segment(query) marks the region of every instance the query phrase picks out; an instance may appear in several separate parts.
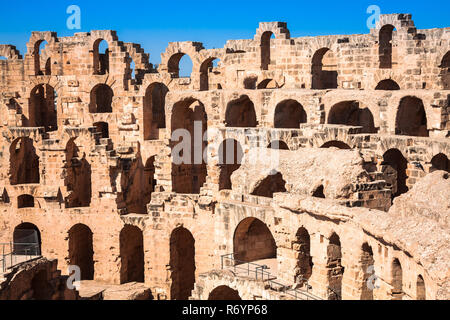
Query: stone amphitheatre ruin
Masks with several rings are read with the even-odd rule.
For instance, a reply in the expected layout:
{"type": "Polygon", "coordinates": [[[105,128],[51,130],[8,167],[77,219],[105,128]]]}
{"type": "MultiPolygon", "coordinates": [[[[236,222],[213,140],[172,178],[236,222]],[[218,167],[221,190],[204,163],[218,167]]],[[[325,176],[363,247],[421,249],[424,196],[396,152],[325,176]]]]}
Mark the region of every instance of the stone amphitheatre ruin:
{"type": "MultiPolygon", "coordinates": [[[[0,155],[0,240],[2,247],[0,299],[49,299],[106,298],[107,287],[123,288],[124,294],[112,298],[142,298],[186,300],[257,299],[450,299],[450,159],[450,28],[417,30],[410,14],[383,14],[369,34],[291,38],[286,22],[261,22],[253,39],[228,41],[223,49],[205,49],[200,42],[170,42],[157,67],[149,63],[149,56],[138,44],[121,42],[114,31],[93,31],[60,38],[54,32],[33,32],[23,56],[13,45],[0,45],[0,155]],[[178,164],[172,152],[178,143],[171,133],[185,128],[193,137],[192,149],[203,151],[212,159],[178,164]],[[66,292],[60,286],[74,264],[82,269],[80,293],[66,292]],[[180,59],[187,54],[194,63],[190,77],[180,76],[180,59]],[[201,135],[208,130],[207,140],[196,143],[195,133],[201,135]],[[102,40],[109,48],[100,50],[102,40]]],[[[194,159],[195,152],[182,154],[194,159]]]]}

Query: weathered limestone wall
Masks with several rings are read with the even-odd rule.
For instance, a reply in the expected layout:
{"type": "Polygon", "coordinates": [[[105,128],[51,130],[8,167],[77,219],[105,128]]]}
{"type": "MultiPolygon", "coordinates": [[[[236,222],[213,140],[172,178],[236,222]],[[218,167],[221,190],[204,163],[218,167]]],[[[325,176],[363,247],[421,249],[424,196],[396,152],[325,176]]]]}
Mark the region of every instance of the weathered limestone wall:
{"type": "MultiPolygon", "coordinates": [[[[60,38],[54,32],[33,32],[24,54],[9,44],[0,47],[0,78],[0,242],[15,241],[15,229],[37,230],[44,257],[58,259],[62,272],[77,260],[87,264],[88,278],[118,284],[138,279],[150,287],[156,299],[187,299],[196,284],[194,297],[207,298],[198,288],[213,288],[207,277],[196,283],[202,274],[221,267],[221,255],[234,253],[235,231],[245,218],[255,218],[265,223],[276,243],[280,279],[292,286],[307,263],[296,261],[306,247],[295,235],[303,225],[311,236],[310,252],[314,263],[310,280],[314,294],[330,299],[329,285],[335,286],[342,272],[342,299],[420,298],[415,290],[418,274],[423,277],[428,299],[448,299],[447,278],[435,278],[419,257],[399,245],[407,234],[385,241],[358,225],[354,212],[383,219],[393,203],[436,169],[450,172],[449,109],[450,28],[417,30],[409,14],[384,15],[370,34],[292,38],[285,22],[261,22],[253,39],[228,41],[222,49],[206,49],[199,42],[173,42],[161,55],[161,63],[156,69],[140,45],[120,41],[115,31],[93,31],[60,38]],[[173,130],[183,128],[193,133],[194,121],[202,121],[202,130],[215,129],[218,135],[207,134],[208,154],[216,157],[226,139],[234,139],[245,155],[255,148],[267,148],[276,140],[286,144],[280,153],[291,173],[284,173],[265,190],[274,198],[259,196],[255,186],[234,179],[240,165],[224,166],[216,159],[194,166],[173,164],[171,135],[173,130]],[[285,180],[294,187],[305,183],[295,171],[295,155],[322,153],[332,163],[335,149],[315,150],[324,147],[353,149],[358,158],[357,171],[363,173],[364,180],[348,175],[349,197],[332,197],[324,185],[323,195],[316,187],[301,193],[281,185],[285,180]],[[362,286],[361,266],[373,265],[383,284],[371,295],[362,286]],[[180,77],[179,60],[187,54],[194,63],[190,77],[180,77]],[[396,257],[402,268],[403,283],[393,289],[392,262],[396,257]],[[278,200],[301,195],[315,196],[302,201],[300,206],[289,207],[278,200]],[[361,258],[361,247],[365,241],[372,248],[374,264],[367,255],[361,258]],[[91,247],[82,249],[80,237],[93,243],[91,247]],[[109,45],[107,51],[99,52],[102,39],[109,45]],[[340,238],[340,251],[332,234],[333,230],[340,238]],[[327,218],[331,206],[338,217],[327,218]]],[[[284,297],[265,289],[264,293],[252,294],[276,299],[284,297]]],[[[242,166],[245,175],[256,177],[254,168],[242,166]]],[[[243,298],[251,297],[235,286],[243,298]]],[[[390,212],[404,210],[394,205],[390,212]]]]}

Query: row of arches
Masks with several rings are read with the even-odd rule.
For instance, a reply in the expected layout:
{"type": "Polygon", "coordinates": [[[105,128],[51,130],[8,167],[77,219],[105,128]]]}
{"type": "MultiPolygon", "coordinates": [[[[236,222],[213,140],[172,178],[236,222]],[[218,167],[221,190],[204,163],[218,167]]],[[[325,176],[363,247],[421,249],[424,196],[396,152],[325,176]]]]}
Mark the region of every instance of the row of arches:
{"type": "MultiPolygon", "coordinates": [[[[235,259],[239,264],[277,258],[277,246],[270,230],[262,221],[253,217],[249,217],[240,222],[235,231],[233,240],[234,254],[235,259]]],[[[326,250],[326,256],[325,271],[328,290],[327,296],[328,300],[342,300],[342,282],[345,270],[342,264],[342,247],[339,235],[334,231],[329,238],[326,250]]],[[[306,285],[315,270],[314,260],[311,251],[311,237],[306,227],[301,227],[297,230],[292,247],[295,252],[296,262],[293,281],[301,286],[306,285]]],[[[371,246],[366,241],[360,248],[359,271],[351,272],[359,277],[356,282],[360,284],[359,292],[361,300],[374,300],[373,289],[369,285],[370,277],[373,273],[373,268],[375,263],[374,254],[371,246]]],[[[400,261],[396,258],[392,261],[391,270],[391,282],[392,290],[391,294],[393,299],[399,299],[404,295],[402,269],[400,261]]],[[[426,300],[425,283],[423,277],[420,273],[417,277],[417,287],[416,300],[426,300]]]]}
{"type": "MultiPolygon", "coordinates": [[[[35,87],[31,92],[29,104],[29,119],[25,119],[23,126],[28,127],[44,127],[46,132],[57,130],[57,122],[56,93],[52,86],[43,84],[35,87]]],[[[147,88],[143,102],[143,132],[144,140],[150,140],[159,139],[159,129],[166,129],[165,99],[169,90],[163,83],[153,83],[147,88]]],[[[406,96],[401,99],[398,107],[395,126],[395,134],[428,137],[427,117],[423,100],[413,96],[406,96]]],[[[327,124],[337,124],[363,127],[363,133],[375,133],[379,130],[375,126],[374,117],[369,108],[362,106],[360,101],[343,101],[336,104],[329,110],[327,124]]],[[[258,122],[254,104],[246,94],[237,99],[230,101],[227,105],[225,116],[225,127],[257,127],[258,122]]],[[[308,119],[305,109],[299,102],[293,99],[286,99],[277,104],[274,114],[274,128],[292,129],[299,128],[301,123],[307,123],[308,119]]],[[[89,109],[89,113],[112,113],[114,92],[107,84],[98,84],[91,91],[89,109]]],[[[104,138],[109,136],[108,124],[104,122],[93,123],[104,138]]],[[[176,114],[176,109],[182,102],[178,102],[173,106],[174,111],[172,117],[176,114]]]]}
{"type": "MultiPolygon", "coordinates": [[[[186,300],[190,297],[195,281],[195,240],[190,231],[183,227],[177,227],[172,232],[170,238],[170,259],[169,263],[171,276],[171,298],[175,300],[186,300]]],[[[145,282],[145,265],[143,233],[141,229],[135,226],[125,225],[120,232],[119,238],[120,256],[120,283],[137,282],[145,282]]],[[[94,235],[91,229],[85,224],[76,224],[68,230],[68,255],[66,259],[68,264],[79,266],[81,271],[81,280],[91,280],[95,279],[94,240],[94,235]]],[[[41,255],[41,235],[37,226],[30,223],[22,223],[15,228],[13,233],[14,253],[18,255],[31,254],[24,251],[25,245],[35,245],[33,254],[41,255]]]]}
{"type": "MultiPolygon", "coordinates": [[[[313,54],[311,63],[312,89],[333,89],[338,87],[338,63],[335,54],[330,48],[325,47],[319,49],[313,54]]],[[[379,32],[379,69],[391,69],[395,63],[393,60],[393,35],[396,28],[392,25],[384,25],[379,32]]],[[[92,50],[93,66],[93,74],[98,75],[103,75],[109,73],[110,63],[110,51],[108,42],[101,38],[94,41],[92,50]]],[[[167,61],[168,72],[175,78],[182,76],[186,77],[191,75],[192,69],[192,62],[187,54],[179,52],[172,55],[167,61]],[[180,65],[186,67],[186,71],[180,72],[180,65]],[[190,60],[183,63],[183,59],[190,60]]],[[[48,44],[44,39],[36,42],[34,48],[35,70],[36,75],[52,75],[52,63],[51,58],[47,58],[43,66],[41,51],[48,44]]],[[[261,70],[268,70],[269,65],[273,63],[271,51],[273,47],[275,36],[271,31],[266,31],[261,36],[261,70]]],[[[200,74],[200,90],[209,90],[210,87],[208,77],[218,60],[216,57],[208,57],[200,66],[198,71],[200,74]]],[[[450,87],[450,74],[449,70],[450,66],[450,52],[447,52],[442,59],[439,67],[441,71],[440,73],[443,89],[448,90],[450,87]]]]}
{"type": "MultiPolygon", "coordinates": [[[[171,298],[177,300],[187,300],[191,295],[195,282],[195,240],[191,232],[183,227],[177,227],[171,233],[169,241],[170,253],[169,267],[171,283],[171,298]]],[[[274,238],[270,230],[265,223],[253,216],[242,220],[236,227],[233,238],[233,251],[236,264],[240,264],[270,259],[277,259],[277,246],[274,238]]],[[[145,264],[143,232],[140,228],[130,225],[125,225],[119,235],[121,264],[120,271],[120,283],[145,281],[145,264]]],[[[95,272],[93,233],[89,227],[83,224],[77,224],[68,230],[68,264],[80,266],[82,280],[93,280],[95,272]]],[[[342,298],[342,281],[345,269],[342,265],[342,247],[339,235],[334,231],[329,238],[326,250],[327,257],[325,266],[329,300],[338,300],[342,298]]],[[[296,253],[296,262],[293,281],[301,286],[305,285],[313,274],[315,268],[314,259],[311,253],[311,235],[305,227],[300,227],[296,233],[292,248],[296,253]]],[[[357,282],[361,284],[360,291],[360,300],[370,300],[374,298],[373,291],[368,285],[369,278],[372,274],[375,262],[372,247],[365,241],[360,250],[359,266],[360,270],[357,282]]],[[[39,246],[34,254],[39,255],[41,251],[41,238],[39,229],[32,223],[22,223],[15,228],[13,238],[15,254],[24,254],[22,243],[34,243],[39,246]]],[[[395,258],[392,262],[391,270],[392,299],[401,299],[404,293],[402,268],[399,259],[395,258]]],[[[422,274],[417,277],[417,294],[416,299],[421,300],[426,299],[425,284],[422,274]]],[[[211,300],[219,299],[226,291],[222,293],[222,289],[209,296],[211,300]]]]}

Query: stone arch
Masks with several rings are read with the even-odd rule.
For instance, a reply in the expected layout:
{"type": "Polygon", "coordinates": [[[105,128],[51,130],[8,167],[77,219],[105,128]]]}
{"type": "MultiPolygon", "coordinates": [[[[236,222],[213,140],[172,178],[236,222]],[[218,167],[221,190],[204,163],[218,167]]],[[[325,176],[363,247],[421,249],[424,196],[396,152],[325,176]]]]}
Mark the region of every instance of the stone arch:
{"type": "Polygon", "coordinates": [[[144,282],[145,275],[144,274],[144,254],[143,235],[142,230],[135,226],[129,225],[125,225],[120,233],[120,255],[121,259],[120,278],[120,283],[122,284],[130,282],[144,282]]]}
{"type": "Polygon", "coordinates": [[[416,97],[412,96],[407,96],[401,99],[397,112],[396,118],[395,133],[397,135],[428,137],[429,135],[427,128],[427,117],[424,105],[422,100],[416,97]]]}
{"type": "Polygon", "coordinates": [[[279,88],[278,82],[273,79],[265,79],[260,82],[259,83],[256,87],[258,89],[275,89],[279,88]]]}
{"type": "Polygon", "coordinates": [[[444,56],[441,61],[440,67],[441,71],[440,72],[440,76],[442,84],[442,88],[445,90],[450,90],[450,51],[448,51],[444,56]]]}
{"type": "Polygon", "coordinates": [[[300,123],[307,123],[307,115],[302,105],[295,100],[289,99],[278,103],[275,109],[274,118],[274,127],[277,128],[292,129],[296,129],[300,128],[300,123]]]}
{"type": "Polygon", "coordinates": [[[109,43],[108,41],[103,39],[104,38],[100,38],[96,40],[95,40],[93,44],[93,57],[94,75],[104,75],[109,73],[110,65],[110,56],[109,43]],[[106,44],[106,48],[104,53],[100,53],[100,47],[102,42],[106,44]]]}
{"type": "Polygon", "coordinates": [[[171,274],[171,300],[188,300],[194,287],[195,281],[195,272],[196,268],[195,261],[195,239],[190,231],[183,227],[179,227],[172,231],[170,239],[170,262],[169,262],[171,274]]]}
{"type": "Polygon", "coordinates": [[[426,300],[426,288],[423,276],[419,274],[417,278],[416,285],[416,300],[426,300]]]}
{"type": "Polygon", "coordinates": [[[275,259],[277,256],[277,248],[275,240],[270,230],[265,223],[258,219],[253,217],[243,219],[236,228],[233,239],[233,247],[234,259],[236,260],[236,264],[240,264],[248,262],[252,262],[260,260],[271,259],[275,259]]]}
{"type": "Polygon", "coordinates": [[[392,197],[394,198],[402,194],[407,192],[409,190],[406,183],[408,177],[406,172],[408,164],[408,162],[401,152],[397,149],[390,149],[384,153],[381,171],[382,171],[388,187],[390,186],[392,191],[392,197]]]}
{"type": "Polygon", "coordinates": [[[207,141],[203,141],[201,145],[197,145],[199,140],[194,138],[199,133],[195,133],[195,127],[201,124],[201,132],[203,137],[207,131],[207,115],[203,103],[198,100],[193,98],[189,98],[175,103],[172,111],[171,124],[172,138],[179,133],[178,138],[183,142],[175,143],[178,141],[171,141],[172,155],[172,190],[177,193],[198,194],[201,188],[206,181],[207,169],[203,154],[204,151],[207,147],[207,141]]]}
{"type": "Polygon", "coordinates": [[[393,64],[392,57],[392,50],[393,32],[396,28],[392,25],[388,24],[382,27],[379,31],[379,68],[384,69],[391,69],[393,64]]]}
{"type": "Polygon", "coordinates": [[[269,144],[267,148],[271,149],[280,150],[290,150],[289,147],[286,142],[285,142],[281,140],[274,140],[269,144]]]}
{"type": "Polygon", "coordinates": [[[311,71],[312,77],[312,89],[333,89],[338,88],[338,78],[337,59],[334,53],[331,49],[327,48],[321,48],[314,53],[312,60],[312,67],[311,71]]]}
{"type": "Polygon", "coordinates": [[[214,67],[214,66],[213,62],[219,58],[215,57],[209,57],[201,64],[200,69],[200,91],[206,91],[210,90],[210,79],[209,75],[212,71],[214,67]]]}
{"type": "Polygon", "coordinates": [[[344,272],[344,268],[341,263],[342,256],[341,247],[340,237],[334,232],[329,239],[329,243],[327,247],[327,263],[326,267],[327,271],[328,287],[328,300],[342,300],[342,281],[344,272]]]}
{"type": "Polygon", "coordinates": [[[257,196],[272,198],[274,193],[286,192],[286,182],[283,178],[281,173],[277,172],[277,173],[270,174],[264,179],[258,182],[251,194],[257,196]]]}
{"type": "Polygon", "coordinates": [[[221,144],[219,148],[219,165],[220,169],[219,182],[219,190],[223,190],[226,189],[231,190],[232,188],[231,176],[233,172],[237,170],[241,165],[244,154],[241,146],[239,142],[233,139],[225,139],[221,144]]]}
{"type": "Polygon", "coordinates": [[[431,161],[431,165],[430,172],[436,171],[437,170],[441,170],[445,171],[450,172],[450,161],[448,157],[444,154],[443,153],[439,153],[433,157],[431,161]]]}
{"type": "Polygon", "coordinates": [[[243,95],[238,99],[232,101],[228,103],[225,116],[225,123],[226,127],[256,127],[258,123],[257,120],[255,108],[253,103],[247,95],[243,95]]]}
{"type": "Polygon", "coordinates": [[[51,85],[47,84],[39,84],[32,89],[30,93],[29,104],[29,122],[28,126],[35,127],[44,127],[46,132],[55,131],[58,129],[57,122],[57,115],[56,100],[57,96],[55,90],[51,85]]]}
{"type": "Polygon", "coordinates": [[[33,145],[33,140],[27,137],[17,138],[11,145],[10,150],[10,167],[9,171],[10,177],[10,185],[31,184],[38,184],[40,181],[39,158],[36,153],[36,150],[33,145]]]}
{"type": "Polygon", "coordinates": [[[332,148],[332,147],[345,150],[349,150],[352,149],[349,145],[344,142],[336,140],[332,140],[334,141],[329,141],[323,144],[320,148],[332,148]]]}
{"type": "Polygon", "coordinates": [[[41,45],[44,44],[43,49],[49,45],[49,41],[48,43],[46,39],[40,39],[34,43],[34,51],[33,49],[34,63],[35,75],[51,75],[51,66],[50,68],[51,61],[48,66],[46,63],[50,61],[50,58],[47,59],[43,69],[41,63],[42,58],[41,55],[41,45]]]}
{"type": "Polygon", "coordinates": [[[296,253],[297,258],[297,262],[295,270],[294,282],[298,284],[303,285],[309,280],[312,274],[313,269],[313,265],[311,253],[311,248],[310,237],[309,233],[306,228],[300,227],[297,231],[295,241],[293,247],[296,253]]]}
{"type": "Polygon", "coordinates": [[[392,283],[391,281],[392,291],[392,296],[394,300],[401,300],[403,295],[403,276],[402,267],[400,261],[396,258],[395,258],[392,263],[391,268],[391,275],[392,283]]]}
{"type": "Polygon", "coordinates": [[[217,300],[215,301],[222,300],[233,301],[242,300],[237,290],[234,290],[227,286],[224,285],[217,287],[209,293],[208,300],[217,300]]]}
{"type": "Polygon", "coordinates": [[[85,154],[81,154],[79,149],[75,142],[75,138],[71,138],[67,143],[65,151],[66,157],[65,168],[64,183],[68,191],[68,195],[65,199],[66,208],[85,207],[89,207],[91,203],[92,191],[91,173],[92,174],[90,163],[87,160],[85,154]]]}
{"type": "Polygon", "coordinates": [[[336,104],[331,108],[328,117],[328,124],[337,124],[351,126],[362,126],[362,133],[376,133],[377,131],[375,127],[373,115],[369,108],[360,108],[360,102],[356,101],[344,101],[336,104]]]}
{"type": "Polygon", "coordinates": [[[93,237],[93,233],[89,227],[83,224],[75,224],[68,232],[68,265],[74,265],[79,266],[81,271],[81,280],[94,280],[94,264],[93,237]]]}
{"type": "Polygon", "coordinates": [[[15,227],[13,234],[13,239],[14,255],[30,255],[41,256],[41,234],[39,228],[35,225],[31,223],[25,222],[15,227]]]}
{"type": "Polygon", "coordinates": [[[100,83],[93,87],[91,91],[90,96],[89,113],[113,113],[112,105],[113,101],[114,93],[111,87],[104,83],[100,83]]]}
{"type": "Polygon", "coordinates": [[[376,90],[384,90],[391,91],[400,90],[400,87],[398,83],[391,79],[385,79],[383,80],[379,81],[375,89],[376,90]]]}
{"type": "Polygon", "coordinates": [[[272,31],[266,31],[262,33],[261,37],[261,41],[260,45],[261,49],[261,70],[268,70],[271,63],[271,42],[272,37],[276,37],[272,31]]]}
{"type": "Polygon", "coordinates": [[[156,82],[149,85],[146,90],[144,98],[143,114],[144,140],[150,140],[159,139],[159,129],[167,128],[166,127],[165,104],[166,96],[169,90],[163,83],[156,82]]]}
{"type": "Polygon", "coordinates": [[[35,201],[34,196],[33,196],[29,194],[24,194],[17,197],[17,207],[18,209],[25,208],[31,208],[35,207],[35,201]]]}
{"type": "Polygon", "coordinates": [[[368,285],[368,281],[374,272],[373,267],[375,262],[374,260],[372,247],[366,242],[362,246],[361,251],[360,262],[362,278],[361,281],[361,293],[360,300],[373,300],[373,289],[370,289],[368,285]]]}
{"type": "Polygon", "coordinates": [[[192,62],[193,64],[193,60],[190,55],[183,52],[177,52],[170,56],[167,63],[168,71],[170,74],[172,78],[180,78],[180,62],[184,56],[188,57],[192,62]]]}

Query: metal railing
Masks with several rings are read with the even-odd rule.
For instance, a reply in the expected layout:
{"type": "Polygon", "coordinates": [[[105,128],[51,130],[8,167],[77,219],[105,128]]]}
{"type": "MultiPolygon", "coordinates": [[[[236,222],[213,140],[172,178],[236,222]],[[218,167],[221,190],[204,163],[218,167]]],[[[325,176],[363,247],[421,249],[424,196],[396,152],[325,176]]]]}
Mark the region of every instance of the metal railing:
{"type": "Polygon", "coordinates": [[[306,290],[300,289],[294,289],[281,283],[276,281],[277,277],[273,275],[269,272],[264,270],[270,269],[267,266],[245,261],[241,261],[234,258],[234,254],[221,255],[221,266],[222,270],[229,268],[233,269],[236,275],[238,271],[242,271],[248,276],[252,276],[254,273],[255,280],[261,280],[267,282],[271,289],[276,290],[272,287],[278,286],[280,292],[284,293],[298,300],[322,300],[321,298],[314,295],[308,291],[313,288],[308,284],[308,280],[304,278],[301,279],[306,286],[306,290]],[[226,265],[227,260],[231,262],[231,265],[226,265]],[[250,268],[254,266],[254,269],[250,268]]]}
{"type": "Polygon", "coordinates": [[[0,243],[0,272],[4,273],[9,269],[20,263],[32,260],[41,256],[39,244],[35,243],[15,243],[11,242],[9,243],[0,243]]]}

